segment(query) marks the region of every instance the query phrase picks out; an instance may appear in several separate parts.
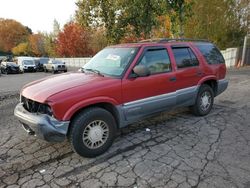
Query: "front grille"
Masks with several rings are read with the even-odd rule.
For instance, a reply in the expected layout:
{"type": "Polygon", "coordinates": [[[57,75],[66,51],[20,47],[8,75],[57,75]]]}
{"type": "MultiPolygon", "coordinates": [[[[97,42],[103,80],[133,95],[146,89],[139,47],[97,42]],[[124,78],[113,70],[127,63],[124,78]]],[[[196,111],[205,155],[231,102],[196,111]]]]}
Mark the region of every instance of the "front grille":
{"type": "Polygon", "coordinates": [[[58,68],[65,68],[65,65],[58,65],[58,68]]]}
{"type": "Polygon", "coordinates": [[[23,95],[21,98],[21,102],[23,103],[23,107],[28,111],[32,113],[37,113],[39,109],[40,103],[37,102],[27,98],[26,99],[23,95]]]}
{"type": "Polygon", "coordinates": [[[21,96],[21,103],[22,103],[24,108],[29,112],[31,113],[35,113],[46,114],[52,116],[53,114],[53,113],[49,105],[40,103],[27,98],[23,96],[21,96]]]}
{"type": "Polygon", "coordinates": [[[34,68],[32,67],[28,67],[28,70],[34,70],[34,68]]]}

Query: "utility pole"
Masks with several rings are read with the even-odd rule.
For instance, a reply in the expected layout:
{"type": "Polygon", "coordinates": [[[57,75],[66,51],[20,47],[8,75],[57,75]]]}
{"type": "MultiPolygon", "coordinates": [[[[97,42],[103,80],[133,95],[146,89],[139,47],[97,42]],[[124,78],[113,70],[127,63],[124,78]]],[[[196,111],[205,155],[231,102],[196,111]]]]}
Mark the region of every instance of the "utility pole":
{"type": "Polygon", "coordinates": [[[244,39],[244,42],[242,56],[242,65],[246,64],[245,63],[246,50],[247,46],[247,42],[248,36],[246,35],[244,39]]]}

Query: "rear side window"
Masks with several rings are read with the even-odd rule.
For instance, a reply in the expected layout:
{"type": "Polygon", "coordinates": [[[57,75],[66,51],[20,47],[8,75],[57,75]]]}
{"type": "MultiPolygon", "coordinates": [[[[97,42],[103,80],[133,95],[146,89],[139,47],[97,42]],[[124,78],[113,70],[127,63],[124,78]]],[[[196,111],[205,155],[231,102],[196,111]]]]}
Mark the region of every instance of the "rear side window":
{"type": "Polygon", "coordinates": [[[153,74],[167,72],[171,71],[171,64],[170,59],[166,50],[167,49],[150,49],[146,51],[139,63],[140,65],[144,65],[148,67],[152,75],[153,74]]]}
{"type": "Polygon", "coordinates": [[[195,55],[192,50],[188,47],[172,47],[172,50],[174,54],[175,59],[177,66],[177,68],[183,68],[197,66],[199,65],[199,63],[195,55]]]}
{"type": "Polygon", "coordinates": [[[198,48],[205,58],[208,64],[218,64],[225,63],[225,61],[222,55],[218,49],[212,44],[195,44],[197,48],[198,48]]]}

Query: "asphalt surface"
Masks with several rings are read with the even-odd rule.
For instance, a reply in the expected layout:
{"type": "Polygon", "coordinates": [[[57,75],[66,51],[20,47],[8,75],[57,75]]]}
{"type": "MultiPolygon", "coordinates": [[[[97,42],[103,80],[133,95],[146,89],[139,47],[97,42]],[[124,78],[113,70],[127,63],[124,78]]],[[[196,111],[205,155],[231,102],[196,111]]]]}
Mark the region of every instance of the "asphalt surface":
{"type": "Polygon", "coordinates": [[[216,98],[214,107],[210,114],[204,117],[195,117],[186,109],[181,109],[167,113],[163,113],[132,125],[119,131],[117,138],[110,150],[101,156],[91,159],[81,157],[72,152],[67,142],[55,144],[48,143],[29,136],[23,131],[20,124],[13,116],[13,110],[18,101],[17,92],[23,83],[48,75],[43,73],[16,75],[8,75],[0,78],[0,187],[84,187],[88,188],[95,187],[168,187],[179,187],[208,188],[212,187],[227,188],[250,188],[250,67],[239,70],[230,70],[227,77],[231,82],[226,92],[216,98]]]}

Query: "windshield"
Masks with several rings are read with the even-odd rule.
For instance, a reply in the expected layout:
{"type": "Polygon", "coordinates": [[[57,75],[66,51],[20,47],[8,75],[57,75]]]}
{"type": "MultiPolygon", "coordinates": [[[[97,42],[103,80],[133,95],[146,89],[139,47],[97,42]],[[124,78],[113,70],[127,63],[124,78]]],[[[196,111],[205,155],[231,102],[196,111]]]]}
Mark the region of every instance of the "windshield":
{"type": "Polygon", "coordinates": [[[25,65],[34,65],[34,61],[30,60],[24,60],[23,63],[25,65]]]}
{"type": "Polygon", "coordinates": [[[88,70],[94,70],[102,74],[107,75],[118,77],[121,76],[124,70],[128,64],[134,57],[136,53],[137,48],[124,48],[114,47],[112,48],[106,48],[101,51],[92,58],[88,63],[83,66],[83,69],[88,70]]]}

